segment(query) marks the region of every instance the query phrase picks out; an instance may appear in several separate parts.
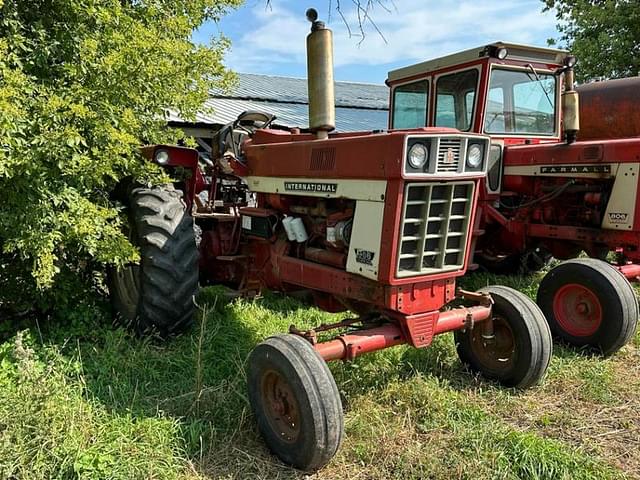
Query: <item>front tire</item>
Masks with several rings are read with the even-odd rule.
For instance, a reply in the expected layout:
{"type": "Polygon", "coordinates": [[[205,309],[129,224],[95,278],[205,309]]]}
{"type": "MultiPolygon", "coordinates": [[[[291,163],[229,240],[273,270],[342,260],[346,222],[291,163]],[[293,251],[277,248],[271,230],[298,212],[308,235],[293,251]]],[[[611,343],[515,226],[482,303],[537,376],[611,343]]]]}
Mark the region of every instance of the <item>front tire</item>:
{"type": "Polygon", "coordinates": [[[343,438],[344,424],[341,402],[336,384],[325,362],[307,341],[296,335],[287,334],[271,337],[258,345],[251,352],[248,363],[248,381],[249,399],[257,421],[258,427],[267,445],[282,461],[304,471],[315,471],[327,464],[335,454],[343,438]]]}
{"type": "Polygon", "coordinates": [[[128,199],[131,241],[140,248],[140,265],[131,265],[109,271],[109,287],[111,298],[117,317],[134,327],[140,333],[154,331],[165,336],[183,331],[191,325],[195,311],[194,297],[198,284],[198,256],[192,219],[181,200],[181,194],[169,185],[151,188],[134,188],[130,191],[128,199]]]}
{"type": "Polygon", "coordinates": [[[586,346],[607,355],[615,353],[631,339],[636,329],[638,318],[638,306],[633,288],[626,278],[612,266],[606,262],[590,258],[566,261],[553,269],[545,276],[540,284],[537,295],[537,302],[544,313],[554,335],[567,343],[576,346],[586,346]]]}
{"type": "Polygon", "coordinates": [[[458,354],[462,362],[472,370],[509,387],[514,387],[522,389],[530,387],[538,383],[544,375],[550,362],[552,351],[552,338],[549,328],[541,311],[533,301],[523,294],[510,288],[501,286],[489,286],[480,291],[490,293],[494,303],[492,310],[492,318],[483,322],[491,322],[492,333],[487,334],[487,326],[480,323],[470,329],[454,331],[454,335],[458,354]]]}

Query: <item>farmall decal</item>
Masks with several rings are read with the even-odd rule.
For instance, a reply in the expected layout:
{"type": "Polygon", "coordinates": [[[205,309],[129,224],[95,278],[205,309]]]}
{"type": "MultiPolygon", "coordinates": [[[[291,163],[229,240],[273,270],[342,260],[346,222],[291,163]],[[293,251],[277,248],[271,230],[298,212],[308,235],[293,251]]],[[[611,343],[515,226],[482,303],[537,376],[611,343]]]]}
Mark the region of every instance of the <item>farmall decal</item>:
{"type": "Polygon", "coordinates": [[[327,193],[337,193],[337,184],[333,183],[305,182],[284,182],[284,187],[286,191],[306,192],[327,193]]]}
{"type": "Polygon", "coordinates": [[[611,165],[552,165],[550,166],[540,166],[540,174],[551,174],[574,173],[596,173],[611,174],[611,165]]]}
{"type": "Polygon", "coordinates": [[[609,221],[614,224],[626,224],[628,221],[628,215],[627,213],[615,212],[611,212],[607,215],[609,215],[609,221]]]}

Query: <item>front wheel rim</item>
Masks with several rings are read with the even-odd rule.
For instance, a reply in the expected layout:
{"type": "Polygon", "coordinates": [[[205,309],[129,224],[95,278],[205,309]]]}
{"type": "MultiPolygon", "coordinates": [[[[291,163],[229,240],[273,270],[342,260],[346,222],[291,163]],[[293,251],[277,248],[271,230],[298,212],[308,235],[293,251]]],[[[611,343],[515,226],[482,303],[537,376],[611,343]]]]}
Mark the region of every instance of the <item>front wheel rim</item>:
{"type": "Polygon", "coordinates": [[[493,322],[493,333],[490,335],[486,335],[483,326],[479,325],[472,330],[471,345],[472,352],[481,365],[491,371],[498,372],[508,371],[512,368],[516,351],[516,343],[514,334],[507,320],[500,315],[495,315],[487,321],[493,322]]]}
{"type": "Polygon", "coordinates": [[[265,415],[271,428],[284,443],[294,443],[300,435],[301,427],[300,409],[296,398],[290,385],[280,373],[274,370],[269,370],[262,376],[260,393],[265,415]]]}
{"type": "Polygon", "coordinates": [[[583,285],[573,283],[562,286],[555,294],[553,302],[553,311],[555,319],[563,330],[570,335],[577,337],[588,337],[594,335],[598,330],[602,322],[603,312],[601,304],[596,294],[591,290],[583,285]]]}

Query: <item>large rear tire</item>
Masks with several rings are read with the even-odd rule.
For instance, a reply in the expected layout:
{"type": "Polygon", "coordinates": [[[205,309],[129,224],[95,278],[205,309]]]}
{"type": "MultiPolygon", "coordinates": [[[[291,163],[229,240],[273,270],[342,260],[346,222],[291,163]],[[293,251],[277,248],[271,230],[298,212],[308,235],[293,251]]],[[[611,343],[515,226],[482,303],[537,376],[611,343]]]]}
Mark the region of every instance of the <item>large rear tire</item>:
{"type": "Polygon", "coordinates": [[[267,445],[282,461],[304,471],[314,471],[320,469],[333,458],[343,438],[344,424],[341,401],[336,384],[325,362],[307,341],[296,335],[286,334],[269,338],[255,347],[250,355],[248,365],[248,382],[249,398],[260,431],[267,445]]]}
{"type": "Polygon", "coordinates": [[[636,329],[638,320],[638,303],[633,288],[626,278],[610,264],[601,260],[588,258],[571,260],[564,262],[548,272],[541,282],[537,294],[537,302],[545,315],[554,335],[564,341],[575,346],[587,346],[606,355],[614,354],[631,339],[636,329]]]}
{"type": "Polygon", "coordinates": [[[463,363],[471,369],[490,379],[496,380],[505,386],[523,389],[537,384],[543,377],[548,367],[552,352],[552,338],[549,328],[541,311],[533,301],[522,293],[507,287],[499,286],[489,286],[480,291],[490,293],[493,300],[492,318],[483,322],[492,322],[492,333],[487,336],[485,326],[480,323],[471,329],[459,330],[454,332],[458,355],[463,363]]]}
{"type": "Polygon", "coordinates": [[[109,285],[112,302],[117,317],[131,325],[140,333],[155,332],[163,336],[174,334],[184,330],[191,325],[195,310],[194,298],[198,284],[198,256],[192,219],[181,200],[181,194],[170,186],[149,188],[133,188],[129,194],[128,201],[131,241],[139,247],[141,258],[139,265],[131,265],[118,269],[111,269],[109,273],[109,285]]]}

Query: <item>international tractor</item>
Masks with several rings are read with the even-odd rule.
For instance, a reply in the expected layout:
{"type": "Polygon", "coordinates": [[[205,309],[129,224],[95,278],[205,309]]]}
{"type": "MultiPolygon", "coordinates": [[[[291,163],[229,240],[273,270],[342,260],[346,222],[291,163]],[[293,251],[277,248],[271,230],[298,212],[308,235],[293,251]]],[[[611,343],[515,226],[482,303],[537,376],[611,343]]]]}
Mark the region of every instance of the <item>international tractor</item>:
{"type": "Polygon", "coordinates": [[[478,197],[486,181],[491,149],[489,137],[448,127],[403,129],[387,132],[330,133],[335,129],[331,33],[312,10],[307,13],[313,27],[307,39],[310,133],[270,128],[273,116],[249,111],[218,132],[211,161],[199,161],[197,151],[162,144],[143,149],[148,160],[162,166],[180,180],[170,187],[131,187],[126,200],[131,220],[131,237],[140,247],[142,262],[110,273],[113,301],[119,314],[142,329],[153,328],[167,334],[186,326],[194,314],[193,297],[198,285],[222,284],[248,296],[265,290],[310,292],[317,306],[331,312],[350,311],[343,321],[306,330],[291,327],[290,332],[266,339],[250,353],[247,370],[249,398],[260,431],[271,450],[284,461],[303,470],[318,470],[334,456],[343,436],[343,416],[340,395],[326,362],[333,360],[351,360],[363,354],[404,343],[416,348],[428,347],[435,335],[454,332],[459,358],[471,369],[510,387],[527,388],[540,380],[547,368],[553,347],[550,330],[539,307],[523,294],[502,286],[490,286],[474,293],[456,289],[456,281],[468,268],[478,221],[478,197]],[[342,332],[331,339],[331,330],[342,332]]]}
{"type": "MultiPolygon", "coordinates": [[[[605,354],[614,353],[632,338],[638,319],[637,299],[626,277],[633,279],[640,275],[640,112],[640,78],[589,84],[574,89],[574,65],[577,60],[566,51],[498,42],[389,72],[387,82],[390,87],[390,128],[397,130],[420,127],[447,128],[487,135],[491,138],[487,180],[481,184],[476,231],[475,260],[490,270],[504,273],[542,268],[549,258],[570,259],[549,271],[540,284],[537,300],[554,334],[570,344],[598,350],[605,354]],[[610,253],[618,258],[615,264],[605,261],[610,253]],[[583,250],[590,258],[576,258],[583,250]]],[[[424,153],[432,162],[439,161],[441,153],[431,147],[424,153]]],[[[458,144],[452,144],[445,149],[445,157],[458,155],[458,144]]],[[[453,163],[446,170],[452,174],[460,173],[459,166],[453,163]]],[[[416,171],[426,171],[431,162],[415,165],[416,171]]]]}

